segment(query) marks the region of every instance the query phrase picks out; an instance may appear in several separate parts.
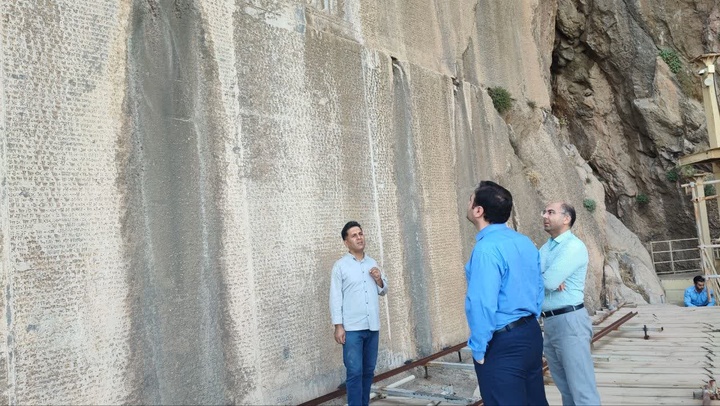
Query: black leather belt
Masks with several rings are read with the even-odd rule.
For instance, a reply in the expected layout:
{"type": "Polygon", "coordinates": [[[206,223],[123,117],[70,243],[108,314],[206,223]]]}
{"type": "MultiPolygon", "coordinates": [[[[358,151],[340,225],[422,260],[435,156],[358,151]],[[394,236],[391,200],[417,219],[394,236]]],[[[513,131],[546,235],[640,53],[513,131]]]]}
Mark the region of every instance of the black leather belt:
{"type": "Polygon", "coordinates": [[[542,311],[541,316],[546,318],[570,312],[584,308],[584,304],[582,302],[581,304],[572,306],[567,306],[560,308],[543,312],[542,311]]]}
{"type": "Polygon", "coordinates": [[[501,328],[495,331],[494,334],[502,333],[513,329],[534,319],[536,318],[532,315],[529,315],[512,322],[501,328]]]}

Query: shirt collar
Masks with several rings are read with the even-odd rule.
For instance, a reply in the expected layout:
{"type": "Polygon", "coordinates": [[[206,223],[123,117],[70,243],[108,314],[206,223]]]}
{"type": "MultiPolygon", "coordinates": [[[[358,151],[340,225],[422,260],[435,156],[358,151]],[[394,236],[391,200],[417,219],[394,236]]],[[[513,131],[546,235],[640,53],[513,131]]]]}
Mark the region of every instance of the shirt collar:
{"type": "Polygon", "coordinates": [[[352,253],[348,252],[345,255],[346,258],[353,260],[357,262],[362,262],[367,258],[367,254],[365,253],[362,259],[360,260],[357,259],[352,253]]]}
{"type": "Polygon", "coordinates": [[[487,226],[477,233],[476,237],[476,241],[480,241],[482,238],[491,233],[495,231],[503,229],[508,228],[506,224],[502,223],[503,224],[491,224],[487,226]]]}
{"type": "Polygon", "coordinates": [[[555,238],[550,238],[549,240],[559,244],[568,239],[573,235],[571,231],[572,230],[567,230],[555,238]]]}

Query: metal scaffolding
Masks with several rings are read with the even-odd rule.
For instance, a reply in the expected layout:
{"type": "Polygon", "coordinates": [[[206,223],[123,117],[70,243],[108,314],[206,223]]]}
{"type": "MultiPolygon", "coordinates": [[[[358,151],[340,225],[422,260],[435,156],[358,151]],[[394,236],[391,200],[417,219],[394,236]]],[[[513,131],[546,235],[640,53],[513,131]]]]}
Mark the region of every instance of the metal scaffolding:
{"type": "Polygon", "coordinates": [[[694,61],[705,65],[698,73],[701,77],[702,83],[704,108],[707,122],[709,149],[694,154],[681,157],[679,161],[680,165],[711,164],[715,180],[706,180],[707,173],[699,173],[694,175],[695,181],[682,185],[692,197],[697,229],[702,268],[705,275],[708,297],[711,287],[715,292],[716,298],[720,288],[718,277],[716,259],[712,252],[720,247],[720,240],[711,238],[708,217],[707,200],[715,200],[720,214],[720,200],[717,195],[705,196],[705,186],[720,183],[720,115],[715,88],[715,64],[720,53],[709,53],[698,56],[694,61]]]}

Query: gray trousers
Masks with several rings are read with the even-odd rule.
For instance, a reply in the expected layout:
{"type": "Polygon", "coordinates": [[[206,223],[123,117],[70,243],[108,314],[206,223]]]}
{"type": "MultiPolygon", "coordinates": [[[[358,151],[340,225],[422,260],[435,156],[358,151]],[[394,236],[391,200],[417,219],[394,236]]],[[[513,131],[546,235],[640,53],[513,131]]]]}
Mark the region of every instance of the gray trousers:
{"type": "Polygon", "coordinates": [[[544,353],[548,363],[552,377],[562,396],[563,405],[601,405],[600,398],[597,390],[593,362],[590,349],[590,343],[592,336],[592,323],[585,308],[552,317],[544,318],[544,353]]]}

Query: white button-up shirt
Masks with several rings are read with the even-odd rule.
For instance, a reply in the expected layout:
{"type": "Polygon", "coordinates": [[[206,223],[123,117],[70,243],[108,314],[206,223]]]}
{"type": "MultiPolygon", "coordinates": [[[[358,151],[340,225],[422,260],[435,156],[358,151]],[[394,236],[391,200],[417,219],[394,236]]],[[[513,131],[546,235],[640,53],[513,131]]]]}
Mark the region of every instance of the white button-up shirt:
{"type": "Polygon", "coordinates": [[[388,290],[388,284],[385,275],[380,273],[384,287],[380,288],[370,274],[371,269],[378,266],[375,260],[367,255],[361,260],[357,260],[352,254],[348,253],[335,263],[332,270],[330,294],[330,311],[333,325],[342,324],[346,331],[353,331],[366,330],[379,331],[380,326],[379,315],[379,295],[385,295],[388,290]]]}

